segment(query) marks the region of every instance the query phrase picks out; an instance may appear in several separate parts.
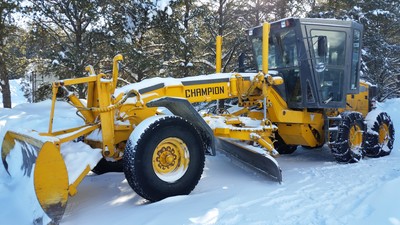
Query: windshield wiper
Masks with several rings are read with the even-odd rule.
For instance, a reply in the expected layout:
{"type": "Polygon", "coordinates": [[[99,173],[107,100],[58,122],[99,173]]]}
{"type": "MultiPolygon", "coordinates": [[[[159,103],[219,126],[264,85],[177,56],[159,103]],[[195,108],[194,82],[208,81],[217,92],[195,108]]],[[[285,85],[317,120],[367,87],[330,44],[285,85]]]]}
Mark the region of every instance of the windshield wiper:
{"type": "Polygon", "coordinates": [[[328,99],[322,102],[325,104],[327,104],[334,99],[333,98],[332,96],[328,98],[328,99]]]}

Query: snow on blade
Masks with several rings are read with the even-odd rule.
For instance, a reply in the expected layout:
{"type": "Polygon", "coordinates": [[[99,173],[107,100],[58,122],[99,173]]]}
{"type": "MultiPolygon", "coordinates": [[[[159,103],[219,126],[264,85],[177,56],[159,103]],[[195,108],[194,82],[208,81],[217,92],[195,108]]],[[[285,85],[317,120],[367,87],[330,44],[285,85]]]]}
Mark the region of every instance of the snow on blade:
{"type": "MultiPolygon", "coordinates": [[[[17,225],[44,224],[48,224],[50,220],[41,207],[36,197],[33,185],[33,176],[34,168],[29,172],[30,176],[22,176],[24,172],[21,170],[22,154],[18,147],[18,141],[14,149],[7,157],[9,171],[13,178],[7,173],[2,162],[0,162],[0,216],[1,224],[17,225]]],[[[17,105],[12,109],[0,109],[0,146],[2,145],[3,139],[7,131],[10,130],[36,138],[43,141],[50,141],[54,138],[38,136],[38,132],[47,132],[51,103],[48,99],[47,101],[31,104],[26,103],[17,105]],[[34,128],[37,132],[31,132],[34,128]]],[[[57,102],[55,110],[54,126],[54,130],[65,129],[83,125],[83,121],[75,115],[76,110],[66,102],[57,102]]],[[[22,94],[18,98],[23,98],[22,92],[14,92],[22,94]]]]}
{"type": "MultiPolygon", "coordinates": [[[[42,221],[45,225],[51,221],[42,209],[36,197],[33,180],[34,172],[34,166],[27,168],[22,165],[24,161],[23,151],[20,142],[17,141],[13,149],[7,157],[9,175],[4,173],[4,169],[3,165],[0,165],[0,217],[3,224],[31,224],[35,221],[42,221]]],[[[36,150],[30,149],[25,149],[30,151],[31,154],[36,154],[36,150]]]]}
{"type": "Polygon", "coordinates": [[[73,183],[85,169],[88,164],[90,168],[94,168],[102,157],[101,149],[93,149],[85,143],[81,142],[68,142],[61,145],[61,153],[67,168],[69,181],[69,185],[73,183]]]}

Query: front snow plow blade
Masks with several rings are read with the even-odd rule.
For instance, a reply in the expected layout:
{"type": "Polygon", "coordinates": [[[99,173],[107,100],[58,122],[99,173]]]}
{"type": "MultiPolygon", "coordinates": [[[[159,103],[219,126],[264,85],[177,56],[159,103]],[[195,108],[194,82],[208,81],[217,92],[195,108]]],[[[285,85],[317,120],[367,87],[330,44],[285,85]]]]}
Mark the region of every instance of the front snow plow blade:
{"type": "Polygon", "coordinates": [[[261,173],[269,176],[280,183],[282,182],[282,173],[280,168],[278,164],[274,158],[267,153],[261,153],[223,138],[217,138],[217,149],[233,157],[251,168],[256,170],[261,173]]]}
{"type": "Polygon", "coordinates": [[[13,179],[21,179],[23,184],[26,180],[28,185],[33,185],[34,190],[38,201],[43,210],[52,220],[56,225],[60,221],[65,210],[68,197],[68,191],[69,185],[67,168],[60,152],[60,144],[56,142],[52,142],[57,138],[39,136],[35,137],[12,131],[8,131],[5,136],[2,145],[2,158],[3,164],[7,172],[13,179]]]}

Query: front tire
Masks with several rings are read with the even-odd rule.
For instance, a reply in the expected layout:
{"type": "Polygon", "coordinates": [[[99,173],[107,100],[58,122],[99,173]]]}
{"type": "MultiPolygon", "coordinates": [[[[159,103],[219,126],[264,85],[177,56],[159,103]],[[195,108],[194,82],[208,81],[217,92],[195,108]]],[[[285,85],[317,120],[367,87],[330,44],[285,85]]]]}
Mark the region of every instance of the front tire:
{"type": "Polygon", "coordinates": [[[373,114],[367,115],[367,122],[368,128],[366,146],[366,155],[369,157],[380,157],[385,156],[390,154],[393,148],[394,138],[395,133],[393,124],[390,117],[385,112],[381,112],[378,114],[373,113],[373,114]]]}
{"type": "Polygon", "coordinates": [[[297,148],[297,145],[290,145],[286,144],[282,138],[280,137],[278,133],[276,133],[275,136],[274,146],[275,150],[277,150],[281,155],[284,154],[291,154],[295,152],[297,148]]]}
{"type": "Polygon", "coordinates": [[[342,119],[338,127],[338,131],[337,138],[331,146],[331,151],[335,158],[339,162],[344,162],[348,163],[357,162],[363,158],[365,154],[364,149],[365,138],[364,135],[364,124],[362,114],[357,112],[347,112],[340,113],[342,119]]]}
{"type": "Polygon", "coordinates": [[[123,159],[123,164],[125,176],[129,184],[135,192],[144,198],[154,202],[172,196],[189,194],[197,184],[203,171],[205,158],[205,147],[197,130],[187,121],[182,118],[174,116],[159,116],[150,118],[142,122],[133,132],[127,143],[123,159]],[[144,123],[144,127],[140,126],[144,123]]]}

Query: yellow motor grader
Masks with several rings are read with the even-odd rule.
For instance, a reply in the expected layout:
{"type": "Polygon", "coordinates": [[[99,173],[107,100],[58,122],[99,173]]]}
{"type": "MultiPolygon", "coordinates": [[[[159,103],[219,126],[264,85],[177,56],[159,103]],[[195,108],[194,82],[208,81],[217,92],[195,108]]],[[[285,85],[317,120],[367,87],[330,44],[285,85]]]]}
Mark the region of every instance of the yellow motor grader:
{"type": "Polygon", "coordinates": [[[137,194],[151,201],[157,201],[170,196],[189,194],[197,184],[202,174],[206,155],[215,155],[217,148],[227,152],[257,169],[270,175],[278,181],[282,180],[281,170],[273,157],[294,152],[297,147],[316,148],[328,144],[337,162],[357,162],[365,156],[378,157],[390,154],[394,139],[394,128],[389,116],[384,112],[373,110],[374,87],[359,78],[362,37],[363,28],[360,24],[350,21],[290,18],[248,29],[248,36],[253,46],[256,70],[252,72],[219,73],[221,66],[221,38],[217,38],[217,73],[177,79],[171,78],[155,78],[117,88],[118,62],[122,60],[122,55],[114,57],[112,75],[101,74],[96,75],[92,67],[87,67],[88,77],[64,80],[53,83],[53,93],[48,130],[45,134],[34,131],[24,132],[11,130],[6,133],[2,146],[2,160],[7,172],[10,163],[9,156],[12,151],[22,151],[25,158],[20,162],[27,175],[32,177],[38,201],[48,216],[57,224],[62,217],[69,196],[76,194],[78,185],[94,166],[84,164],[78,176],[69,176],[62,144],[79,140],[96,149],[101,149],[103,162],[120,163],[129,184],[137,194]],[[57,96],[61,89],[67,95],[69,101],[76,109],[86,125],[65,130],[53,131],[53,122],[57,96]],[[218,110],[214,113],[199,114],[191,103],[208,102],[225,99],[236,99],[237,107],[218,110]],[[87,96],[85,100],[79,99],[67,89],[69,85],[87,84],[87,96]],[[255,144],[260,148],[251,148],[255,144]]]}

